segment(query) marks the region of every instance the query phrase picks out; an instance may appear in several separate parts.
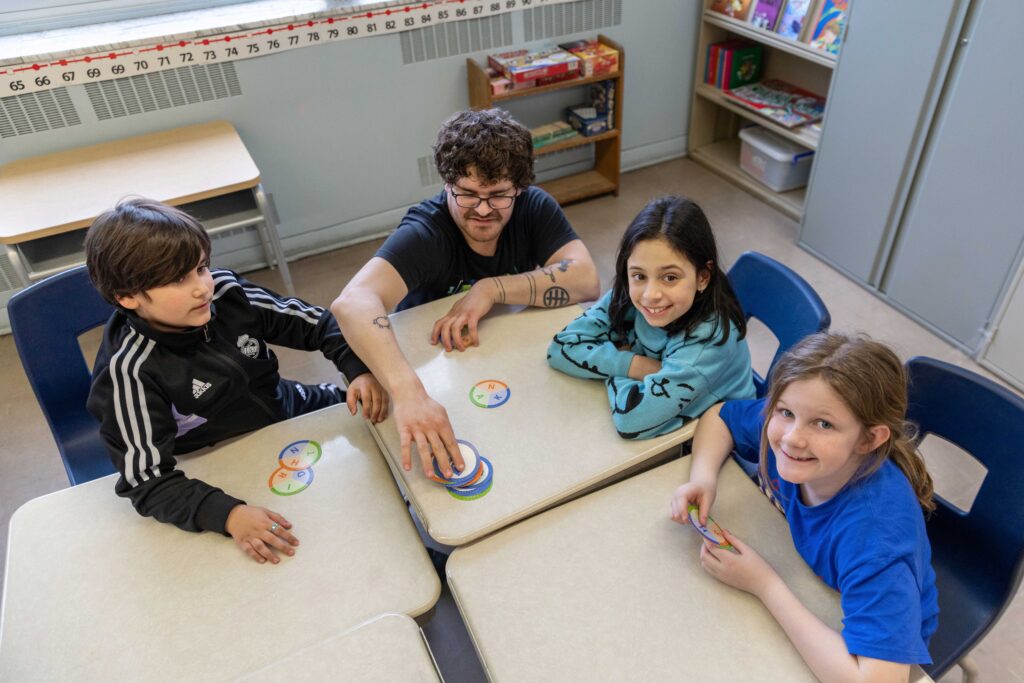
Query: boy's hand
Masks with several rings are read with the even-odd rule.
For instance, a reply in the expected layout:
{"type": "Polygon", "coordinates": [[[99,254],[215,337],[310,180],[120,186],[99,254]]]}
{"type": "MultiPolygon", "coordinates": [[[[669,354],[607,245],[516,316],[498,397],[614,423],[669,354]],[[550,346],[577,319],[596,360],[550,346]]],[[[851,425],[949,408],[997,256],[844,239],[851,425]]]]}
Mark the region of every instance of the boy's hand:
{"type": "Polygon", "coordinates": [[[346,402],[351,414],[356,415],[358,411],[357,402],[362,402],[363,417],[370,420],[374,423],[379,423],[387,417],[389,406],[389,394],[371,373],[367,372],[358,376],[348,385],[346,402]]]}
{"type": "Polygon", "coordinates": [[[706,482],[698,481],[691,481],[677,488],[670,501],[670,515],[672,519],[681,524],[690,524],[688,513],[688,505],[698,505],[698,519],[702,524],[706,524],[707,518],[716,496],[716,487],[706,482]]]}
{"type": "Polygon", "coordinates": [[[702,545],[700,556],[702,569],[718,580],[733,587],[750,593],[760,599],[773,579],[779,578],[774,569],[758,553],[727,531],[723,530],[726,540],[735,548],[736,552],[715,547],[706,539],[702,545]]]}
{"type": "Polygon", "coordinates": [[[239,547],[253,559],[261,564],[269,561],[275,565],[280,561],[273,549],[291,556],[295,553],[293,547],[298,545],[299,541],[290,532],[292,524],[279,514],[265,508],[241,504],[236,506],[230,511],[226,523],[226,529],[239,547]]]}

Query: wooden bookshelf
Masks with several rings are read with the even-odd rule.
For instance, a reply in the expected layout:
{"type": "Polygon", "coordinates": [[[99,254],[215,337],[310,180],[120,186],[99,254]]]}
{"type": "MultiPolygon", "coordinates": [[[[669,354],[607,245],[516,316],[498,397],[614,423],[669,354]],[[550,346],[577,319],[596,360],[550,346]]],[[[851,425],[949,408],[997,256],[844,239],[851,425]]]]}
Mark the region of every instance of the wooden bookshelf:
{"type": "Polygon", "coordinates": [[[472,59],[467,59],[467,80],[470,106],[474,109],[488,109],[508,101],[610,80],[615,81],[615,91],[613,117],[614,127],[609,131],[593,136],[580,136],[536,149],[535,155],[540,156],[587,145],[594,145],[594,167],[586,171],[565,176],[539,184],[562,205],[606,194],[618,194],[620,173],[624,59],[624,51],[621,45],[603,35],[598,35],[598,41],[618,51],[618,72],[569,80],[543,86],[492,95],[486,68],[472,59]]]}
{"type": "Polygon", "coordinates": [[[708,45],[733,38],[743,38],[762,45],[764,49],[764,67],[763,80],[779,79],[823,96],[827,95],[837,60],[835,56],[812,48],[806,44],[782,37],[778,34],[708,9],[708,0],[701,18],[688,140],[688,153],[691,158],[799,222],[803,216],[805,188],[779,193],[756,180],[739,167],[740,143],[738,136],[739,129],[753,122],[811,150],[818,149],[821,134],[806,127],[787,128],[731,100],[719,88],[703,83],[708,45]]]}

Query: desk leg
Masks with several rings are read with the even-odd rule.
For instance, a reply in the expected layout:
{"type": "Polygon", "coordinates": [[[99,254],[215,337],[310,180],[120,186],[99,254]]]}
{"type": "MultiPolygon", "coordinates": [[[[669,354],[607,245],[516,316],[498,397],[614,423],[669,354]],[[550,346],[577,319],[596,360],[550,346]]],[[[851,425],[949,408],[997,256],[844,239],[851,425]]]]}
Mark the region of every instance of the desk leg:
{"type": "Polygon", "coordinates": [[[273,259],[268,253],[268,265],[272,268],[276,264],[280,271],[286,293],[291,296],[295,296],[294,286],[278,232],[275,216],[261,183],[253,188],[253,195],[263,217],[262,227],[259,228],[265,251],[268,242],[273,253],[273,259]]]}

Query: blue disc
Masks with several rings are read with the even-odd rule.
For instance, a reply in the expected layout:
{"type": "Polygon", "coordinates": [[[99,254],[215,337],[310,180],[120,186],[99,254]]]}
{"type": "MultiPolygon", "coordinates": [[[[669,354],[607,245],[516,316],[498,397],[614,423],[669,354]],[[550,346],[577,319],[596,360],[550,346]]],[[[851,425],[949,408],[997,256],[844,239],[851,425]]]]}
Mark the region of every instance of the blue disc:
{"type": "Polygon", "coordinates": [[[461,496],[473,496],[481,493],[487,490],[491,485],[493,478],[493,468],[491,462],[483,456],[480,456],[481,463],[485,470],[483,475],[479,481],[467,486],[461,486],[449,485],[448,488],[453,494],[457,494],[461,496]]]}

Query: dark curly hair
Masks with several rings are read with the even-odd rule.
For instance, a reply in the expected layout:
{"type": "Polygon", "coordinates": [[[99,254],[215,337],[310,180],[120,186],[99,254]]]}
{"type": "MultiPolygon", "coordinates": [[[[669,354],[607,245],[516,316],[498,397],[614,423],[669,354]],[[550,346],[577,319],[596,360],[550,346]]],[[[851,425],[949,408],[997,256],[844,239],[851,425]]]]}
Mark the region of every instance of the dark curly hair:
{"type": "Polygon", "coordinates": [[[193,269],[205,255],[208,263],[210,252],[210,240],[204,228],[195,218],[181,210],[151,199],[133,198],[120,201],[116,207],[98,216],[87,232],[84,245],[89,276],[97,290],[108,302],[117,305],[117,297],[134,295],[172,283],[193,269]]]}
{"type": "Polygon", "coordinates": [[[443,180],[450,184],[470,174],[470,167],[474,170],[479,181],[488,186],[507,179],[518,189],[525,188],[534,182],[532,137],[528,129],[513,119],[508,112],[496,108],[477,111],[472,110],[456,113],[442,125],[433,148],[436,167],[443,180]]]}

